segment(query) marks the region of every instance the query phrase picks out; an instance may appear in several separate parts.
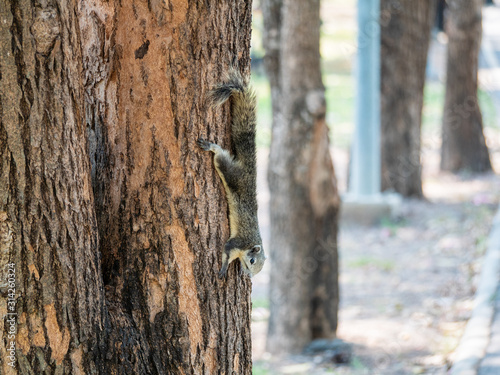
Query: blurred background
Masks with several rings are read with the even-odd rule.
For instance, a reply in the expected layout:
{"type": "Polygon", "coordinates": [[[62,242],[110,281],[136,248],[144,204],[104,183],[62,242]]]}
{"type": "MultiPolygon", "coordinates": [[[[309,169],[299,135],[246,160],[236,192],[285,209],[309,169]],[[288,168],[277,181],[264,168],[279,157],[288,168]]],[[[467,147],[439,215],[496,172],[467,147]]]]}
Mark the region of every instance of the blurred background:
{"type": "MultiPolygon", "coordinates": [[[[493,172],[500,170],[500,131],[498,115],[500,108],[500,6],[490,1],[438,1],[422,1],[429,5],[423,10],[412,9],[411,1],[382,1],[379,22],[382,38],[380,69],[381,135],[382,160],[397,159],[399,169],[417,171],[421,191],[404,184],[391,184],[390,163],[381,170],[381,187],[396,197],[389,209],[368,222],[350,216],[348,206],[350,161],[356,133],[356,103],[359,87],[356,74],[359,39],[358,2],[354,0],[321,0],[320,49],[322,82],[325,88],[326,120],[329,130],[329,147],[335,173],[335,192],[344,202],[337,214],[338,236],[335,229],[339,289],[338,324],[326,347],[317,349],[306,345],[306,350],[276,350],[268,335],[279,335],[268,326],[278,324],[281,318],[272,319],[274,305],[281,305],[293,315],[294,306],[287,303],[291,296],[273,301],[272,283],[287,282],[273,280],[272,275],[289,273],[280,263],[282,246],[273,240],[272,227],[275,198],[269,190],[268,167],[273,135],[273,102],[265,62],[266,12],[273,1],[254,0],[252,47],[252,84],[258,96],[258,175],[259,219],[265,248],[272,256],[262,272],[253,279],[252,315],[254,374],[447,374],[454,361],[455,352],[473,308],[473,301],[493,219],[500,197],[500,178],[493,172]],[[465,146],[450,135],[451,151],[443,151],[443,135],[460,133],[459,117],[474,128],[484,135],[487,162],[475,160],[472,164],[460,164],[452,154],[484,154],[479,145],[467,149],[477,137],[471,130],[465,136],[465,146]],[[422,98],[418,98],[418,62],[410,62],[418,51],[424,60],[422,98]],[[408,161],[390,141],[412,149],[408,161]],[[456,48],[468,44],[470,59],[456,48]],[[383,134],[400,134],[401,139],[389,140],[383,134]],[[459,59],[450,64],[449,53],[458,53],[459,59]],[[468,14],[476,18],[476,26],[466,19],[468,14]],[[447,74],[456,77],[447,85],[447,74]],[[466,30],[464,25],[476,27],[476,31],[466,30]],[[477,8],[483,10],[478,24],[477,8]],[[465,89],[456,83],[468,81],[465,89]],[[401,130],[405,125],[410,129],[406,134],[401,130]],[[430,26],[426,43],[426,25],[430,26]]],[[[305,340],[311,342],[315,339],[314,334],[305,340]]]]}

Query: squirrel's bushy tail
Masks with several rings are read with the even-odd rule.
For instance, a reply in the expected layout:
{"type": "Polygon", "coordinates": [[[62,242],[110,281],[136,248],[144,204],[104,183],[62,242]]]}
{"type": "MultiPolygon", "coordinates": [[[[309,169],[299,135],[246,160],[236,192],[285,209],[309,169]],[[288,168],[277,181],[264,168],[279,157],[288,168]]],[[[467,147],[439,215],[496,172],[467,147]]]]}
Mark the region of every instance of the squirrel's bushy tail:
{"type": "Polygon", "coordinates": [[[223,83],[216,85],[209,93],[207,98],[213,106],[219,106],[223,104],[231,98],[232,132],[232,139],[237,158],[255,160],[255,154],[256,113],[256,98],[254,93],[248,86],[247,82],[237,70],[233,68],[227,73],[223,83]]]}
{"type": "Polygon", "coordinates": [[[239,72],[235,68],[231,68],[225,75],[223,83],[217,85],[208,93],[207,98],[209,102],[212,106],[220,106],[226,102],[232,95],[237,94],[243,94],[247,89],[247,84],[245,80],[239,72]]]}

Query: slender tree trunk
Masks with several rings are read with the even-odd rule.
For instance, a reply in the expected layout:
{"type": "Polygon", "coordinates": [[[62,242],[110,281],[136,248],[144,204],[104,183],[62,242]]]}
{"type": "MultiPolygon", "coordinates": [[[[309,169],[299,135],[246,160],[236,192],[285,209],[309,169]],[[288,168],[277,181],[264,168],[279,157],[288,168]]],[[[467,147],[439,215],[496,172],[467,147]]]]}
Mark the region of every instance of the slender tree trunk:
{"type": "Polygon", "coordinates": [[[484,172],[492,169],[488,151],[483,133],[482,117],[477,97],[478,83],[477,77],[478,71],[478,59],[480,48],[482,29],[481,0],[450,0],[449,5],[449,13],[447,31],[449,39],[448,44],[446,92],[442,132],[441,169],[454,172],[465,170],[477,172],[484,172]]]}
{"type": "Polygon", "coordinates": [[[421,165],[420,156],[420,137],[426,64],[429,45],[431,28],[434,18],[434,3],[430,0],[403,0],[396,6],[392,0],[381,0],[381,148],[382,170],[382,190],[393,190],[405,196],[422,197],[421,165]]]}
{"type": "Polygon", "coordinates": [[[270,82],[272,111],[273,117],[273,125],[277,122],[280,116],[281,98],[280,100],[281,88],[281,25],[283,0],[262,0],[261,3],[264,23],[263,36],[263,43],[265,51],[264,62],[267,75],[270,82]]]}
{"type": "MultiPolygon", "coordinates": [[[[238,277],[236,268],[231,266],[227,282],[217,278],[222,248],[229,235],[226,199],[211,158],[197,148],[195,141],[200,135],[229,147],[229,106],[213,112],[205,103],[204,94],[218,81],[231,63],[248,75],[251,15],[251,2],[240,0],[228,2],[170,1],[168,8],[161,2],[59,1],[52,7],[24,3],[2,4],[0,59],[1,78],[0,115],[0,238],[2,267],[7,261],[16,265],[17,358],[19,374],[188,374],[251,374],[250,305],[250,279],[238,277]]],[[[5,363],[8,323],[2,320],[0,349],[2,374],[10,370],[5,363]]],[[[0,311],[3,317],[7,307],[2,297],[0,311]]]]}
{"type": "Polygon", "coordinates": [[[339,200],[333,166],[329,151],[328,129],[325,120],[326,107],[320,67],[319,42],[319,1],[265,1],[263,6],[268,37],[266,41],[266,64],[272,85],[274,117],[269,172],[271,195],[271,256],[272,268],[276,271],[271,274],[271,311],[267,347],[273,353],[300,351],[312,338],[334,338],[337,326],[338,294],[337,227],[339,200]],[[281,46],[278,54],[277,45],[281,46]]]}

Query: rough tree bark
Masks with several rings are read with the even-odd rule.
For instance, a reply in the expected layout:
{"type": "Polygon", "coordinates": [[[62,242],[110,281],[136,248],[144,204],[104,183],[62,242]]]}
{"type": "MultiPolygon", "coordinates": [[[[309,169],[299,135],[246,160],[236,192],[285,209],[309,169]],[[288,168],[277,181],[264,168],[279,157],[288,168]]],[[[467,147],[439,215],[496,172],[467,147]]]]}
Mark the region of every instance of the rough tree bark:
{"type": "Polygon", "coordinates": [[[446,91],[442,130],[441,169],[454,172],[465,170],[477,172],[484,172],[492,169],[488,151],[483,133],[482,117],[477,97],[478,83],[478,60],[482,31],[482,0],[452,0],[448,2],[449,8],[447,27],[448,41],[446,91]]]}
{"type": "MultiPolygon", "coordinates": [[[[78,2],[61,0],[42,4],[27,2],[2,3],[0,66],[1,72],[0,121],[0,260],[17,264],[17,355],[19,374],[83,373],[88,374],[251,374],[250,305],[250,280],[237,276],[237,265],[231,267],[227,282],[217,279],[221,250],[229,234],[226,199],[209,155],[197,149],[195,141],[200,135],[229,148],[229,106],[214,111],[205,106],[204,95],[233,63],[248,75],[251,16],[251,1],[218,2],[175,0],[165,7],[163,1],[135,2],[104,1],[78,2]]],[[[5,361],[5,336],[1,336],[2,373],[8,374],[5,361]]],[[[3,317],[6,307],[1,298],[0,311],[3,317]]],[[[3,320],[0,335],[8,331],[3,320]]]]}
{"type": "Polygon", "coordinates": [[[274,271],[271,275],[270,315],[267,349],[274,353],[293,352],[301,350],[312,338],[334,338],[337,326],[338,294],[337,232],[339,200],[333,166],[329,150],[328,128],[325,122],[326,104],[321,76],[319,46],[319,0],[305,1],[289,1],[265,0],[262,5],[267,33],[265,44],[266,52],[266,67],[272,84],[273,118],[272,141],[268,176],[271,190],[271,260],[274,271]]]}
{"type": "Polygon", "coordinates": [[[396,3],[391,0],[381,0],[381,143],[382,175],[382,190],[393,190],[405,196],[422,197],[421,163],[420,158],[420,136],[426,64],[429,45],[431,28],[434,18],[434,2],[430,0],[403,0],[396,3]]]}
{"type": "Polygon", "coordinates": [[[0,67],[1,71],[0,112],[0,217],[6,241],[0,244],[1,259],[0,269],[5,270],[5,262],[11,263],[15,269],[15,307],[8,311],[4,293],[0,299],[0,316],[4,318],[6,313],[16,313],[14,327],[18,329],[13,340],[6,338],[10,322],[3,319],[0,324],[1,374],[17,373],[8,363],[6,353],[11,341],[15,342],[17,362],[19,374],[94,373],[101,371],[104,353],[100,336],[104,330],[105,304],[98,247],[98,238],[90,176],[90,165],[86,148],[82,85],[80,76],[82,67],[78,25],[73,4],[63,1],[43,7],[34,5],[29,1],[11,2],[1,1],[0,6],[0,67]]]}

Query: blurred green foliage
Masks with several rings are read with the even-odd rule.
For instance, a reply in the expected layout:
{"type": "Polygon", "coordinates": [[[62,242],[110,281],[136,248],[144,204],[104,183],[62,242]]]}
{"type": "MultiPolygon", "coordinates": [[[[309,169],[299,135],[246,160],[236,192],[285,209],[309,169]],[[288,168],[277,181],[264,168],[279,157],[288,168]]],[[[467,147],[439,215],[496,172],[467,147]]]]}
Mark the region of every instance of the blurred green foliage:
{"type": "Polygon", "coordinates": [[[264,308],[269,309],[269,300],[266,296],[266,298],[262,298],[262,297],[260,298],[252,298],[252,307],[253,309],[258,308],[264,308]]]}
{"type": "Polygon", "coordinates": [[[252,375],[270,375],[271,373],[268,368],[268,364],[265,363],[260,361],[255,361],[253,364],[252,371],[252,375]]]}
{"type": "Polygon", "coordinates": [[[390,272],[395,269],[396,263],[392,260],[386,259],[382,259],[369,256],[362,256],[364,257],[359,257],[348,262],[348,266],[351,268],[361,268],[374,267],[379,269],[385,272],[390,272]]]}

